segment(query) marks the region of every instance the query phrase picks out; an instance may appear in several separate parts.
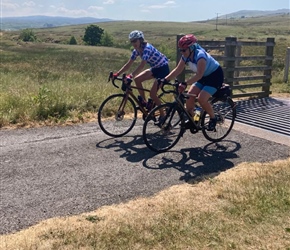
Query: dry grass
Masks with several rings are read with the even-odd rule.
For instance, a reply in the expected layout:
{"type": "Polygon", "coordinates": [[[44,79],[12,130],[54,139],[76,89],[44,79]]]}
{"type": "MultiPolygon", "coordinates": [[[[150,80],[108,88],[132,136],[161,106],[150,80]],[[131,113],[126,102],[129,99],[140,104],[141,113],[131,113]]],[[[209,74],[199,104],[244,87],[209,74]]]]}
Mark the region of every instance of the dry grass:
{"type": "Polygon", "coordinates": [[[122,204],[104,207],[92,212],[71,217],[55,218],[44,221],[39,224],[15,234],[0,236],[0,248],[4,250],[21,249],[25,250],[36,249],[276,249],[290,250],[290,157],[289,159],[266,163],[243,163],[234,168],[222,173],[218,176],[195,185],[185,184],[171,187],[150,198],[141,198],[122,204]]]}

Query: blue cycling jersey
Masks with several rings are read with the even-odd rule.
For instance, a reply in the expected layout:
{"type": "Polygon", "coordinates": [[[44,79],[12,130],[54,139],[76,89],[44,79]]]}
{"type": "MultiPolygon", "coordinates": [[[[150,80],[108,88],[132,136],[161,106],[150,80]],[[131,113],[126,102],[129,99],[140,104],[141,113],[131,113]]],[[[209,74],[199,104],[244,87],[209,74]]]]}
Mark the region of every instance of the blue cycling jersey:
{"type": "Polygon", "coordinates": [[[164,55],[159,51],[152,45],[148,43],[147,42],[144,46],[143,44],[143,51],[141,55],[135,48],[133,51],[131,56],[131,60],[136,60],[136,59],[139,55],[143,61],[144,59],[149,64],[151,68],[158,68],[164,66],[168,64],[168,60],[166,56],[164,55]]]}
{"type": "Polygon", "coordinates": [[[203,48],[200,47],[195,50],[195,55],[194,53],[193,59],[182,56],[182,60],[186,62],[189,66],[192,71],[197,72],[197,64],[198,60],[202,58],[206,60],[206,66],[203,77],[204,76],[207,76],[214,72],[220,65],[211,55],[206,52],[203,48]]]}

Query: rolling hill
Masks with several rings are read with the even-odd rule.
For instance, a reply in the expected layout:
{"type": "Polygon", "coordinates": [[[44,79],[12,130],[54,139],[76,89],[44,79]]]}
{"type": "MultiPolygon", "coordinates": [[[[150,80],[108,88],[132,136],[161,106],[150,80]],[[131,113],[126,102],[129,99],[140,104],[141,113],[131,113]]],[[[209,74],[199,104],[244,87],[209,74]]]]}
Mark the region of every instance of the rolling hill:
{"type": "Polygon", "coordinates": [[[223,15],[222,15],[218,17],[222,19],[229,18],[244,18],[251,17],[270,16],[283,15],[288,14],[289,16],[290,9],[279,9],[277,10],[269,11],[251,10],[241,10],[236,12],[223,15]]]}
{"type": "MultiPolygon", "coordinates": [[[[40,15],[36,16],[11,17],[1,17],[1,30],[19,30],[27,28],[49,28],[70,25],[74,25],[94,23],[103,22],[107,22],[118,21],[112,19],[104,18],[100,18],[84,17],[78,18],[55,16],[45,16],[40,15]]],[[[278,10],[269,11],[249,10],[241,10],[236,12],[222,15],[217,18],[221,19],[237,19],[242,18],[264,16],[285,15],[289,15],[290,9],[280,9],[278,10]]],[[[215,19],[216,17],[211,19],[215,19]]]]}
{"type": "Polygon", "coordinates": [[[16,30],[28,28],[49,28],[70,25],[74,25],[94,23],[101,22],[106,22],[113,21],[112,19],[104,18],[81,17],[81,18],[64,17],[58,16],[43,16],[39,15],[41,16],[34,16],[12,17],[2,17],[1,20],[1,29],[4,30],[16,30]]]}

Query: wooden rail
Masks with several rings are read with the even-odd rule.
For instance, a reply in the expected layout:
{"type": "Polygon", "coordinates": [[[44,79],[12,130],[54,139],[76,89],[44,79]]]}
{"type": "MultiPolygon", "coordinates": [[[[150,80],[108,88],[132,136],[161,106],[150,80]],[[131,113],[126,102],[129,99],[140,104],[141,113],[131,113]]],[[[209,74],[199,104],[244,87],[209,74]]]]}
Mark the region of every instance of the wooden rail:
{"type": "MultiPolygon", "coordinates": [[[[209,41],[211,40],[198,41],[198,43],[214,57],[221,65],[223,69],[225,78],[224,81],[232,87],[232,98],[251,97],[268,97],[271,93],[270,89],[272,74],[273,53],[275,44],[274,38],[267,38],[266,42],[242,41],[237,41],[237,37],[226,37],[224,41],[209,41]]],[[[184,81],[186,74],[192,73],[192,71],[186,68],[178,78],[179,80],[184,81]]],[[[181,55],[177,48],[177,64],[181,57],[181,55]]],[[[182,36],[183,35],[177,35],[177,43],[182,36]]]]}
{"type": "Polygon", "coordinates": [[[287,83],[288,81],[289,70],[290,64],[290,47],[287,48],[287,49],[285,61],[285,65],[284,78],[284,82],[287,83]]]}

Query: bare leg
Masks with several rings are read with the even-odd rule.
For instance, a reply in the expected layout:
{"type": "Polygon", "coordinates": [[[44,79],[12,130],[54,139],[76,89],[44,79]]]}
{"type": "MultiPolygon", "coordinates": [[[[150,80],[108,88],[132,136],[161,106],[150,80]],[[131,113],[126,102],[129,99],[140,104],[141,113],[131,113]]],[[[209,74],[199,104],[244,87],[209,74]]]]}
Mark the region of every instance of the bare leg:
{"type": "Polygon", "coordinates": [[[186,104],[186,108],[188,112],[192,115],[194,114],[195,103],[196,97],[194,97],[197,96],[198,96],[201,90],[196,86],[191,86],[188,92],[188,94],[196,95],[194,96],[191,96],[190,95],[189,99],[187,99],[186,104]]]}
{"type": "Polygon", "coordinates": [[[146,69],[148,70],[145,70],[139,74],[134,78],[135,83],[138,89],[140,96],[145,100],[146,100],[145,95],[145,91],[144,93],[142,82],[146,81],[147,80],[153,79],[154,77],[152,75],[152,71],[151,73],[150,69],[146,69]]]}
{"type": "MultiPolygon", "coordinates": [[[[161,105],[161,102],[157,95],[158,89],[158,84],[157,80],[155,80],[152,87],[150,92],[150,96],[155,104],[157,106],[161,105]]],[[[164,110],[160,109],[160,116],[164,116],[165,114],[164,110]]]]}
{"type": "Polygon", "coordinates": [[[199,95],[198,98],[198,100],[202,108],[209,114],[210,118],[214,118],[215,116],[214,111],[211,104],[208,101],[211,96],[208,92],[202,90],[199,95]]]}

